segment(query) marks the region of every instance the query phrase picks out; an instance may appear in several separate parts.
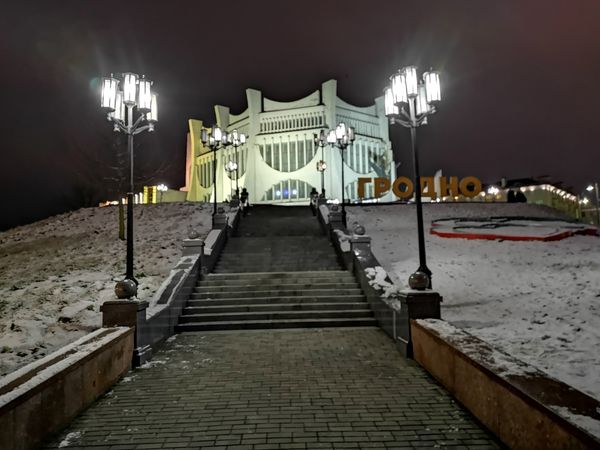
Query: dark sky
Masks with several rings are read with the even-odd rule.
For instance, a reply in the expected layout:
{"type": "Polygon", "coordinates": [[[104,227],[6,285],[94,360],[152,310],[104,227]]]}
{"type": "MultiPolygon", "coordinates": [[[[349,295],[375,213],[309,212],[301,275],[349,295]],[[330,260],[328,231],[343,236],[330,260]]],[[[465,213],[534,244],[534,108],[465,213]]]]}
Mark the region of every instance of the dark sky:
{"type": "MultiPolygon", "coordinates": [[[[245,87],[255,87],[274,100],[291,100],[307,95],[328,78],[337,78],[339,95],[352,104],[367,105],[382,91],[390,74],[402,65],[415,64],[425,69],[431,66],[442,71],[443,104],[428,125],[419,131],[422,173],[431,174],[440,167],[447,175],[476,175],[484,181],[549,174],[580,191],[587,182],[599,179],[600,147],[600,2],[596,0],[432,0],[421,2],[396,0],[296,1],[173,1],[169,2],[3,1],[0,16],[0,132],[2,160],[0,174],[4,194],[0,229],[34,220],[114,192],[116,183],[104,180],[124,143],[117,140],[98,105],[97,78],[113,72],[131,71],[148,74],[160,96],[160,120],[155,134],[145,134],[137,140],[136,163],[143,181],[165,182],[172,187],[183,185],[187,118],[213,119],[213,103],[229,105],[235,114],[245,108],[245,87]]],[[[391,132],[402,175],[412,175],[407,131],[396,126],[391,132]]]]}

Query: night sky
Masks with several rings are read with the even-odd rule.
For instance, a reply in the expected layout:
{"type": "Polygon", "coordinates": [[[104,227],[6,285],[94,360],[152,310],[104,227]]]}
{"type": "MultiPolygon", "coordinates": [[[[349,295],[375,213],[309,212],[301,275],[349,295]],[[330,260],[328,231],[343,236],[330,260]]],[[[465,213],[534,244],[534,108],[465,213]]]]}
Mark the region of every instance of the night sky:
{"type": "MultiPolygon", "coordinates": [[[[245,87],[261,89],[268,98],[282,101],[298,99],[314,91],[328,78],[338,79],[338,96],[355,105],[369,105],[385,86],[389,75],[402,66],[411,64],[442,71],[442,102],[439,111],[419,133],[422,174],[433,174],[439,167],[448,175],[476,175],[486,183],[500,179],[546,175],[572,186],[575,194],[600,177],[600,0],[521,0],[337,1],[189,1],[156,2],[44,1],[3,1],[0,13],[0,123],[2,200],[0,230],[115,195],[119,190],[119,155],[126,149],[99,108],[98,78],[129,70],[148,76],[159,94],[159,121],[156,133],[139,135],[136,151],[137,184],[165,182],[171,187],[184,185],[185,143],[188,117],[214,121],[213,104],[229,105],[235,114],[245,109],[245,87]]],[[[412,176],[407,130],[395,125],[391,132],[400,174],[412,176]]]]}

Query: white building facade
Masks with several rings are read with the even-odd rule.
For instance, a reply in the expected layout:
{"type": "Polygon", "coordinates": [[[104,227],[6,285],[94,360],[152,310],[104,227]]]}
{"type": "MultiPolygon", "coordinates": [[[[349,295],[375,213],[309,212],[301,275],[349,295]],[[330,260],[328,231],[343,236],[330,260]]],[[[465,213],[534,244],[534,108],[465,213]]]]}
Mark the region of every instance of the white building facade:
{"type": "MultiPolygon", "coordinates": [[[[324,176],[324,186],[327,198],[341,200],[342,178],[342,158],[341,151],[328,145],[324,149],[314,145],[314,135],[334,127],[341,122],[355,129],[356,140],[346,150],[344,156],[345,201],[360,201],[357,194],[357,181],[359,177],[385,177],[394,181],[395,175],[393,156],[389,135],[389,122],[384,113],[383,97],[376,98],[373,105],[365,107],[352,106],[337,97],[337,81],[329,80],[322,84],[320,89],[299,100],[288,102],[278,102],[264,97],[259,90],[246,89],[248,108],[242,113],[234,116],[226,106],[215,106],[216,123],[220,128],[229,132],[235,129],[248,136],[246,144],[235,149],[231,146],[217,150],[215,154],[199,140],[202,127],[208,128],[214,124],[190,119],[187,146],[186,184],[187,200],[192,201],[210,201],[214,200],[213,175],[213,157],[216,156],[216,195],[219,202],[231,199],[236,186],[235,173],[228,173],[225,169],[229,160],[238,164],[239,190],[245,187],[249,193],[250,203],[307,203],[312,187],[321,192],[321,174],[317,169],[317,162],[322,159],[328,164],[324,176]]],[[[365,199],[373,198],[373,185],[365,185],[365,199]]],[[[388,193],[380,201],[392,200],[392,194],[388,193]]]]}

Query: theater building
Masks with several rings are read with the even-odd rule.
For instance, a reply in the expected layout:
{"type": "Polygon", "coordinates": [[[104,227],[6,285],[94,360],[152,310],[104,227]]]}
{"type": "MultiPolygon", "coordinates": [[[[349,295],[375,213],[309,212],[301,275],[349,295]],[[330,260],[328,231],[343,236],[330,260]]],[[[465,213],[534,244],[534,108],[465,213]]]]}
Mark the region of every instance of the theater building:
{"type": "MultiPolygon", "coordinates": [[[[393,180],[395,176],[393,155],[389,138],[389,124],[384,112],[383,96],[376,98],[371,106],[361,107],[348,104],[337,96],[337,81],[330,80],[323,83],[318,90],[299,100],[287,102],[281,102],[265,98],[260,90],[246,89],[247,109],[239,115],[232,114],[227,106],[215,105],[215,121],[190,119],[187,144],[186,183],[187,201],[212,201],[214,197],[213,174],[213,156],[216,156],[216,183],[217,201],[221,202],[231,198],[236,186],[235,173],[225,170],[229,161],[237,163],[240,190],[244,187],[249,191],[251,203],[307,203],[312,187],[321,190],[321,175],[317,168],[318,161],[322,159],[328,164],[323,178],[327,197],[331,199],[341,199],[341,150],[327,146],[322,149],[314,144],[314,137],[320,130],[333,128],[340,122],[355,128],[356,140],[344,153],[344,170],[345,196],[348,201],[358,201],[356,180],[360,177],[385,177],[393,180]],[[235,149],[231,146],[216,150],[216,155],[199,140],[202,127],[210,128],[215,123],[228,133],[235,129],[248,136],[246,144],[235,149]]],[[[370,183],[366,188],[365,199],[373,197],[372,187],[370,183]]],[[[388,193],[381,201],[392,200],[392,194],[388,193]]]]}

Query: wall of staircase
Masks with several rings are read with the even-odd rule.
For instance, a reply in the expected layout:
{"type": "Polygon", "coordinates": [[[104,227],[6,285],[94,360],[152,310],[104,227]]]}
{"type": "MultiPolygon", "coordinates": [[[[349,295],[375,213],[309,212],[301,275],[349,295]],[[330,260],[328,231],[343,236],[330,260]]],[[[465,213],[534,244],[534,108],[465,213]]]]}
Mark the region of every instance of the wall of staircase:
{"type": "Polygon", "coordinates": [[[294,207],[261,205],[252,207],[250,214],[242,219],[236,235],[228,240],[213,273],[201,276],[181,316],[177,331],[195,331],[276,328],[330,327],[335,326],[376,326],[376,322],[363,293],[353,275],[342,268],[333,247],[308,207],[294,207]]]}

